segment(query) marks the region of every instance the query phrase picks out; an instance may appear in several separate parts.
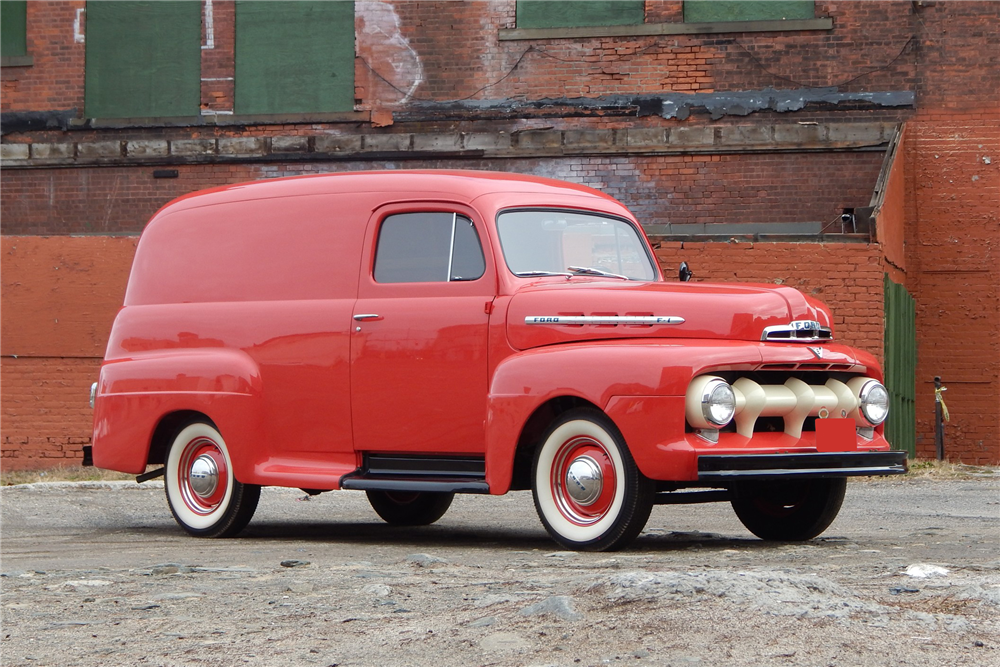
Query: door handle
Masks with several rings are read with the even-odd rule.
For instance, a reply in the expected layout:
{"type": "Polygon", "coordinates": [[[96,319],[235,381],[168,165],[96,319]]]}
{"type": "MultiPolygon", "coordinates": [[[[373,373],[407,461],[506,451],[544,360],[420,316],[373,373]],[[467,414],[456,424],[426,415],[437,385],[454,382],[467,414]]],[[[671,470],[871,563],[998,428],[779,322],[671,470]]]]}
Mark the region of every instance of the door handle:
{"type": "Polygon", "coordinates": [[[352,317],[356,321],[378,321],[383,319],[382,315],[367,313],[369,314],[356,314],[352,317]]]}

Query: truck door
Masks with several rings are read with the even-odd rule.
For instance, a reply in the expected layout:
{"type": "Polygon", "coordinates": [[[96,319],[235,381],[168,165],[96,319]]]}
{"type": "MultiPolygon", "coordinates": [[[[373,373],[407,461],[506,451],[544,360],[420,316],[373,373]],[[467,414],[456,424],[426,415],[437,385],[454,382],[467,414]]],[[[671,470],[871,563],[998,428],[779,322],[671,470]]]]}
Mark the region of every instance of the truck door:
{"type": "Polygon", "coordinates": [[[358,451],[482,454],[485,450],[488,309],[495,295],[496,279],[482,223],[469,211],[457,206],[396,206],[378,211],[368,225],[358,298],[353,313],[351,348],[352,415],[355,447],[358,451]]]}

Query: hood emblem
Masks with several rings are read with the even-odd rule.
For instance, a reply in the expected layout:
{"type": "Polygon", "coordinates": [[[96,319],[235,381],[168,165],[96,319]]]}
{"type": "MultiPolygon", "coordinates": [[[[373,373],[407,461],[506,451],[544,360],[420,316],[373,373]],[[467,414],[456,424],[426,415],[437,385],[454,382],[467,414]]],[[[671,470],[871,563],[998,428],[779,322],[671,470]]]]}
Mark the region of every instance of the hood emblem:
{"type": "Polygon", "coordinates": [[[637,325],[642,326],[665,325],[676,325],[685,323],[685,318],[674,316],[529,316],[525,318],[525,325],[563,325],[568,326],[591,325],[637,325]]]}
{"type": "Polygon", "coordinates": [[[823,348],[808,346],[807,348],[814,354],[817,359],[822,359],[824,351],[823,348]]]}

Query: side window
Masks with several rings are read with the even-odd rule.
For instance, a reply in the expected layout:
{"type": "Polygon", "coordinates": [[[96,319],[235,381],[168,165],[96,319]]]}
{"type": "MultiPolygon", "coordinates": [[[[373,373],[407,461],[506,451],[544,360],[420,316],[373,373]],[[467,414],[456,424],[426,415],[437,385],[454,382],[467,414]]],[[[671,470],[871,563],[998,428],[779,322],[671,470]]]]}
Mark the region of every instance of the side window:
{"type": "Polygon", "coordinates": [[[443,282],[476,280],[485,273],[485,261],[479,237],[471,220],[454,213],[435,212],[398,214],[386,217],[380,228],[375,258],[374,276],[377,283],[443,282]]]}

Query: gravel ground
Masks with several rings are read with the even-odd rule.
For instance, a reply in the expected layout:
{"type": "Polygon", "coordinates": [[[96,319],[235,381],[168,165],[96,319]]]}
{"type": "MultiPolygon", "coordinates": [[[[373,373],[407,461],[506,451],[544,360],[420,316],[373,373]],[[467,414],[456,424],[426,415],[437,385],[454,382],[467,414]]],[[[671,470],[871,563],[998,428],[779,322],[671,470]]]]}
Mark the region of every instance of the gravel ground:
{"type": "Polygon", "coordinates": [[[394,528],[382,524],[359,492],[335,492],[308,499],[297,490],[265,489],[255,519],[239,538],[224,540],[190,539],[172,521],[159,483],[48,483],[0,489],[2,578],[2,665],[11,665],[484,665],[928,665],[1000,666],[1000,478],[965,480],[901,479],[851,481],[841,515],[822,538],[799,544],[763,543],[744,530],[727,504],[656,507],[642,536],[627,550],[613,554],[565,553],[550,541],[535,516],[530,494],[520,492],[501,497],[459,496],[446,516],[431,528],[394,528]]]}

